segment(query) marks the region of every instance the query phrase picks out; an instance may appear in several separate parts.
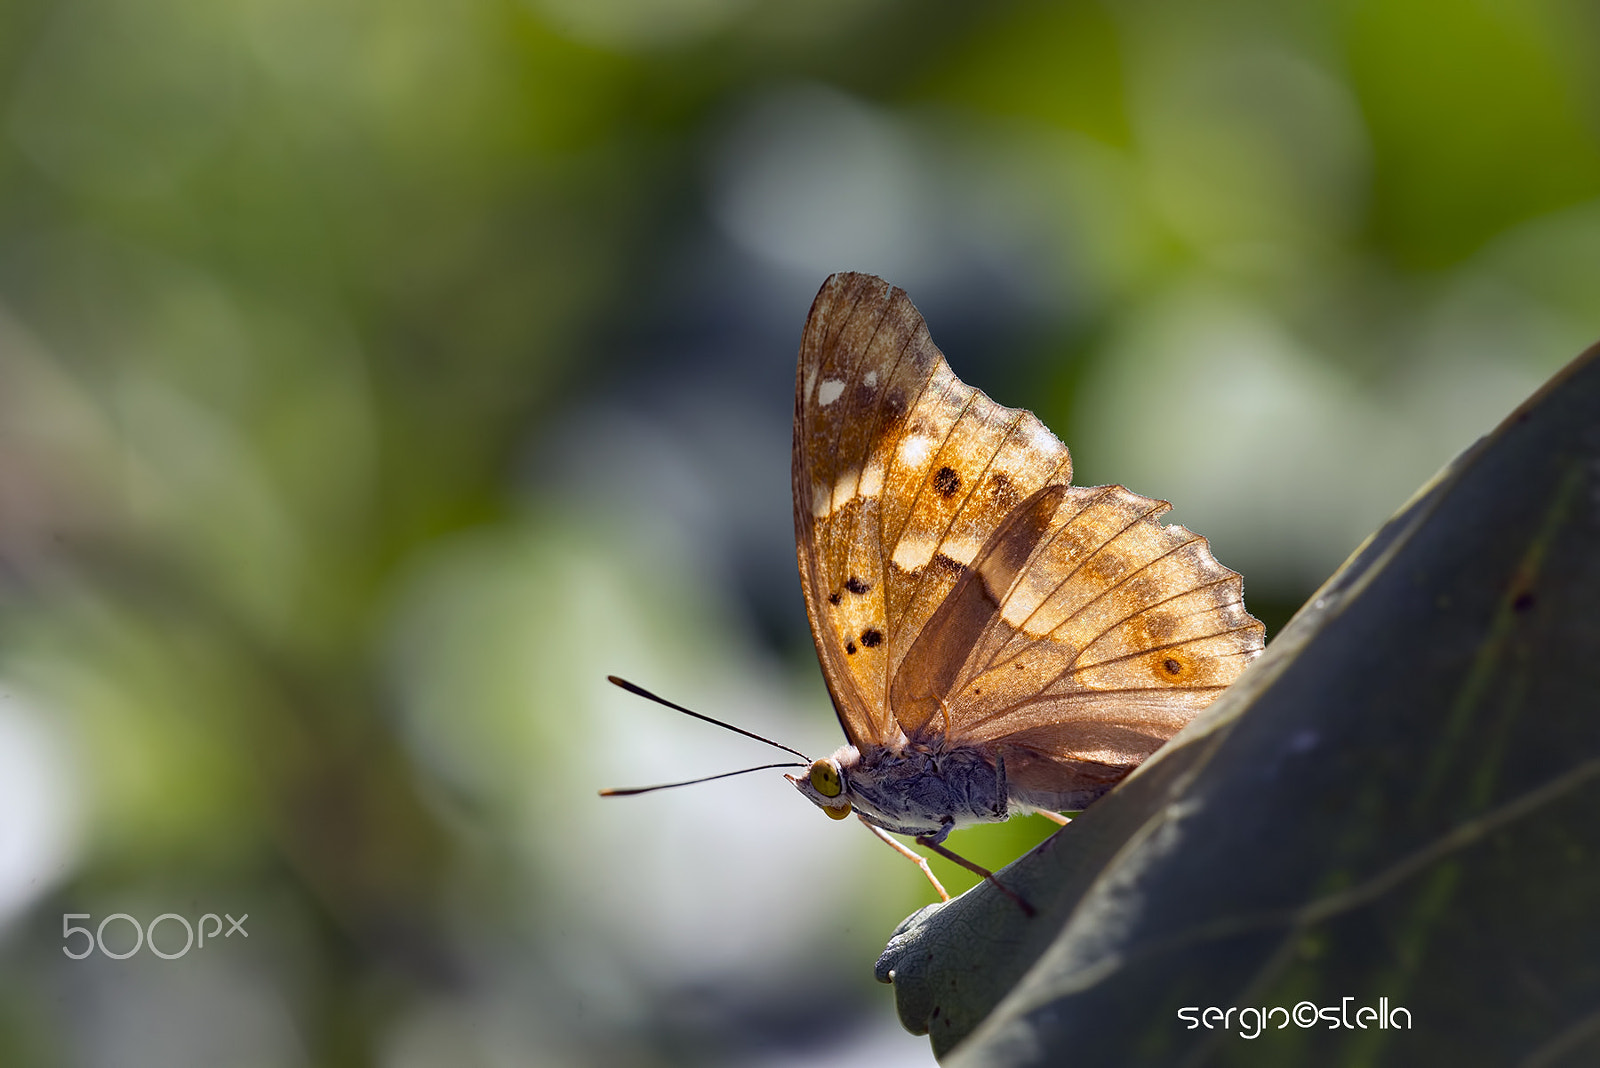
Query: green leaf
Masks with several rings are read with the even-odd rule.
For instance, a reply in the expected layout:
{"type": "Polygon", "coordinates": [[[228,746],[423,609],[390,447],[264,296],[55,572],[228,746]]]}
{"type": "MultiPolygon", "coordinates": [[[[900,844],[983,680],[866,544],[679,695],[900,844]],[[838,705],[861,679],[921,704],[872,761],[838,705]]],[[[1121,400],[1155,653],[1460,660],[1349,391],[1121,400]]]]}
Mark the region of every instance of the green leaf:
{"type": "Polygon", "coordinates": [[[1040,910],[1033,920],[989,885],[910,917],[887,947],[877,973],[894,984],[901,1020],[952,1065],[1307,1064],[1600,1064],[1600,346],[1586,353],[1428,485],[1327,583],[1232,689],[1117,790],[999,876],[1040,910]],[[1254,1039],[1240,1017],[1190,1029],[1179,1009],[1294,1007],[1302,1001],[1342,1010],[1352,1026],[1281,1024],[1279,1015],[1254,1039]],[[1351,1014],[1382,999],[1410,1014],[1389,1028],[1351,1014]]]}

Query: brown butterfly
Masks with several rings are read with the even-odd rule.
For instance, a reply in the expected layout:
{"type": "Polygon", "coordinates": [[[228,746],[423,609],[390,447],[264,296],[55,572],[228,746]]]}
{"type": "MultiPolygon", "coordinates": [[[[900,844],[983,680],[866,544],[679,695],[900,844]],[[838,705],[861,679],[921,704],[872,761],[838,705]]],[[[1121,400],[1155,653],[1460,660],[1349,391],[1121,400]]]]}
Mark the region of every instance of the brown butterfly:
{"type": "Polygon", "coordinates": [[[797,376],[792,471],[799,574],[823,675],[848,743],[828,758],[806,761],[807,774],[785,777],[833,819],[855,814],[885,841],[917,861],[945,898],[923,859],[884,833],[901,833],[992,880],[993,875],[942,847],[951,829],[1023,813],[1080,811],[1128,774],[1216,697],[1264,647],[1264,627],[1243,608],[1241,577],[1215,561],[1204,538],[1158,519],[1171,505],[1114,486],[1072,487],[1069,451],[1033,414],[1003,407],[955,377],[905,292],[869,275],[842,272],[827,279],[814,301],[802,337],[797,376]]]}

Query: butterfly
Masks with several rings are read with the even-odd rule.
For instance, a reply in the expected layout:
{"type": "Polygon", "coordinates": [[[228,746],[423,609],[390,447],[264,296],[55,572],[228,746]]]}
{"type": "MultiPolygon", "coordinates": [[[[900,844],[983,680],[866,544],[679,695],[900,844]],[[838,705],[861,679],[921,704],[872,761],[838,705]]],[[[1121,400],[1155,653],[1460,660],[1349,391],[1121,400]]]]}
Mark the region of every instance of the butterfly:
{"type": "Polygon", "coordinates": [[[1216,562],[1204,537],[1158,519],[1171,505],[1116,486],[1074,487],[1068,449],[1031,412],[1003,407],[956,377],[906,293],[871,275],[841,272],[823,283],[803,329],[796,382],[792,471],[798,569],[819,663],[847,743],[832,755],[814,760],[769,740],[804,760],[805,773],[785,776],[805,797],[836,820],[854,814],[888,844],[917,861],[943,898],[947,896],[922,857],[889,836],[900,833],[993,881],[993,875],[941,845],[953,829],[1023,813],[1079,811],[1111,789],[1213,700],[1264,648],[1264,627],[1244,609],[1241,576],[1216,562]]]}

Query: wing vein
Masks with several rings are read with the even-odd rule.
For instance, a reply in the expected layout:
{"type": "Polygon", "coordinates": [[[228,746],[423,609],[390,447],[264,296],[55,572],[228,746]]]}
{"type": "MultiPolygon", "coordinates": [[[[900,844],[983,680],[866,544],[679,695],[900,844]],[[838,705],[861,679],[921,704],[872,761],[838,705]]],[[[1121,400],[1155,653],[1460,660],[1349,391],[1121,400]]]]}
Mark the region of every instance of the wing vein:
{"type": "MultiPolygon", "coordinates": [[[[1080,651],[1087,648],[1110,632],[1114,626],[1192,593],[1229,582],[1234,576],[1230,574],[1203,584],[1179,591],[1146,606],[1100,631],[1091,639],[1082,644],[1080,651]]],[[[1000,659],[992,659],[979,674],[1000,668],[1016,659],[1019,653],[1000,659]]],[[[1185,619],[1233,604],[1242,604],[1242,601],[1231,601],[1224,604],[1209,606],[1175,618],[1179,620],[1185,619]]],[[[1052,636],[1067,620],[1051,630],[1052,636]]],[[[1075,612],[1069,620],[1079,614],[1075,612]]]]}
{"type": "Polygon", "coordinates": [[[1091,669],[1122,662],[1149,654],[1177,648],[1226,635],[1245,628],[1229,626],[1218,631],[1151,646],[1144,649],[1094,662],[1075,666],[1070,673],[1075,675],[1091,669]]]}
{"type": "MultiPolygon", "coordinates": [[[[1040,601],[1033,611],[1014,628],[1020,632],[1062,587],[1095,555],[1110,541],[1131,527],[1139,519],[1135,519],[1077,563],[1040,601]]],[[[1107,485],[1099,493],[1089,499],[1072,519],[1064,523],[1035,549],[1034,559],[1038,559],[1083,512],[1103,500],[1116,487],[1107,485]]],[[[980,636],[979,642],[988,640],[994,628],[1004,621],[1003,611],[997,611],[980,636]]],[[[1019,577],[1027,571],[1026,565],[1019,573],[1019,577]]]]}
{"type": "MultiPolygon", "coordinates": [[[[1022,622],[1020,626],[1025,627],[1052,598],[1093,559],[1102,554],[1111,543],[1161,507],[1164,502],[1146,498],[1152,505],[1131,519],[1126,524],[1104,540],[1074,565],[1051,589],[1050,593],[1044,597],[1022,622]]],[[[1073,520],[1063,524],[1036,552],[1044,553],[1078,517],[1074,516],[1073,520]]],[[[1114,487],[1106,487],[1105,492],[1095,498],[1091,504],[1104,499],[1114,487]]],[[[1080,516],[1087,508],[1078,512],[1080,516]]]]}
{"type": "MultiPolygon", "coordinates": [[[[1056,674],[1037,693],[979,717],[962,722],[964,733],[1033,704],[1058,699],[1071,694],[1054,692],[1053,688],[1069,677],[1090,669],[1222,636],[1244,628],[1230,626],[1219,631],[1185,638],[1181,640],[1152,646],[1125,655],[1087,664],[1079,665],[1076,658],[1064,669],[1056,674]]],[[[1129,687],[1101,690],[1084,687],[1073,692],[1084,695],[1096,695],[1110,693],[1140,693],[1161,692],[1171,689],[1165,685],[1154,685],[1146,687],[1129,687]]],[[[1225,689],[1225,686],[1192,686],[1183,688],[1186,693],[1225,689]]],[[[1203,614],[1207,609],[1182,618],[1203,614]]]]}

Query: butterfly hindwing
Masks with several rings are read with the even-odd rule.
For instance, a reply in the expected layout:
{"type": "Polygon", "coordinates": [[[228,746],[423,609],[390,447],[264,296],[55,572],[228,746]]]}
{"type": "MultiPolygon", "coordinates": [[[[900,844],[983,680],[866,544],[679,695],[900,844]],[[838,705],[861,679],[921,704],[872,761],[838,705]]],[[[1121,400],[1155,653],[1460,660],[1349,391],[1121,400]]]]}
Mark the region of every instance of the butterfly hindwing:
{"type": "Polygon", "coordinates": [[[1264,628],[1244,610],[1240,577],[1214,560],[1205,539],[1181,527],[1158,522],[1168,505],[1115,486],[1070,489],[1046,535],[979,642],[968,653],[949,697],[959,737],[980,741],[1012,736],[1025,729],[1089,717],[1111,722],[1129,718],[1148,727],[1162,741],[1229,684],[1263,646],[1264,628]]]}
{"type": "MultiPolygon", "coordinates": [[[[940,675],[950,681],[940,695],[950,720],[944,743],[990,747],[1005,755],[1011,785],[1030,784],[1033,795],[1058,797],[1061,807],[1080,807],[1146,758],[1216,697],[1263,648],[1264,628],[1243,609],[1241,578],[1214,560],[1204,539],[1177,525],[1162,525],[1158,518],[1169,506],[1116,486],[1068,489],[1029,558],[978,632],[940,649],[914,650],[909,660],[959,664],[940,675]]],[[[930,627],[926,638],[937,643],[945,634],[930,627]]]]}

